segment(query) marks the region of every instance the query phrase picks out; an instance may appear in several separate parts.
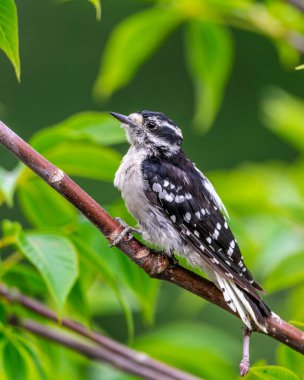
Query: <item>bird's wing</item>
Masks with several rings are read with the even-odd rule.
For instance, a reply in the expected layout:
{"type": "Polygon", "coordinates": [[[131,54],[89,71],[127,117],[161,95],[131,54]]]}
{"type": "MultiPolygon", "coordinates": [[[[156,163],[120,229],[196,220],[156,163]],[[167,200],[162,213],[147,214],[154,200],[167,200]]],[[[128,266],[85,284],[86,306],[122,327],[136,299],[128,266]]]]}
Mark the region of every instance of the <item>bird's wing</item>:
{"type": "Polygon", "coordinates": [[[251,274],[245,265],[238,245],[232,233],[222,212],[223,205],[211,184],[195,167],[189,160],[184,157],[185,162],[181,165],[174,162],[149,158],[142,163],[142,170],[146,183],[145,195],[150,202],[157,206],[162,211],[181,234],[184,240],[193,247],[196,252],[219,274],[229,279],[233,279],[240,287],[246,290],[255,297],[259,297],[256,290],[263,290],[253,279],[251,274]]]}

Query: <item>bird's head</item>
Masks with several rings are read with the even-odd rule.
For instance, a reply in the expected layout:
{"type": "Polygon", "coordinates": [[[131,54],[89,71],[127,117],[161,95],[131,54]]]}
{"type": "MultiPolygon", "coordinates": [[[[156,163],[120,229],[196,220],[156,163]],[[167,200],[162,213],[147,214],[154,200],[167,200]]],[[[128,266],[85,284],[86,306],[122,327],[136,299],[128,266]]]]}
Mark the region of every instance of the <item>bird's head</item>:
{"type": "Polygon", "coordinates": [[[132,145],[139,148],[143,148],[154,153],[161,153],[169,156],[178,152],[182,143],[183,138],[182,133],[176,124],[162,113],[149,111],[141,111],[136,113],[133,113],[127,116],[113,112],[110,113],[122,123],[122,127],[126,129],[126,135],[129,142],[132,145]]]}

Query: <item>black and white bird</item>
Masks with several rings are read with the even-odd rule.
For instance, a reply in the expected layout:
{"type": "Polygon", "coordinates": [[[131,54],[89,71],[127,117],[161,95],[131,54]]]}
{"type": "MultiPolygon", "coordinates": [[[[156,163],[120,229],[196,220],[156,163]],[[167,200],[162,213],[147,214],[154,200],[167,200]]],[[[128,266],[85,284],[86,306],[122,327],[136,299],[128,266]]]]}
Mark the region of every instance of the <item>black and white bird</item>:
{"type": "MultiPolygon", "coordinates": [[[[248,331],[258,328],[267,333],[266,319],[272,313],[257,292],[263,290],[255,281],[245,265],[237,242],[227,223],[227,212],[221,200],[210,182],[185,155],[181,148],[183,137],[179,127],[162,113],[149,111],[142,111],[126,116],[112,112],[111,114],[121,122],[131,146],[124,157],[116,174],[114,184],[120,191],[128,209],[137,221],[144,239],[159,247],[170,257],[174,253],[185,258],[191,266],[201,268],[223,293],[225,301],[234,312],[238,313],[248,331]]],[[[244,339],[244,356],[240,366],[242,375],[249,370],[249,339],[244,339]]]]}

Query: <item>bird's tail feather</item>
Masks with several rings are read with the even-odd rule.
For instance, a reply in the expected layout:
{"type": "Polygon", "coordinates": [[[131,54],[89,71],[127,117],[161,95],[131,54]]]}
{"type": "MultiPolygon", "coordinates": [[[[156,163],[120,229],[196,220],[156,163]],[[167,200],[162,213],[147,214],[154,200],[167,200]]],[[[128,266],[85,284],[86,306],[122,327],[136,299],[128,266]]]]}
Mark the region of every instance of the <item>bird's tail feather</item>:
{"type": "Polygon", "coordinates": [[[257,299],[251,296],[249,292],[241,288],[231,280],[224,278],[218,274],[216,274],[216,278],[219,286],[223,294],[225,300],[228,305],[234,312],[238,313],[241,319],[247,327],[251,330],[253,329],[253,324],[260,328],[263,332],[267,333],[267,327],[266,329],[265,319],[272,313],[268,307],[263,301],[262,299],[257,299]]]}

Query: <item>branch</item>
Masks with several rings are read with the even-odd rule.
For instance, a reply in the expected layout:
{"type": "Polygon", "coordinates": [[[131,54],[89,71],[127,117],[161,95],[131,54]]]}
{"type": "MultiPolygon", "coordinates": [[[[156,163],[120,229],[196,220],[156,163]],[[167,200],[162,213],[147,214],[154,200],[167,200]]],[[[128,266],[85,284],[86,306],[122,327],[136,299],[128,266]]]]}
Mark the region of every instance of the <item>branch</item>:
{"type": "Polygon", "coordinates": [[[90,346],[84,343],[61,334],[52,330],[48,330],[43,326],[39,325],[33,321],[25,321],[14,316],[10,319],[10,323],[16,326],[20,327],[44,338],[49,339],[66,346],[90,358],[105,361],[129,373],[140,376],[146,379],[151,379],[156,380],[160,379],[175,380],[198,380],[196,376],[191,375],[151,358],[146,354],[129,348],[105,336],[90,330],[83,325],[76,322],[70,319],[64,318],[58,319],[57,314],[41,303],[21,293],[17,289],[9,290],[6,285],[0,283],[0,296],[11,303],[16,303],[28,310],[51,321],[56,322],[70,331],[94,343],[96,346],[90,346]]]}
{"type": "MultiPolygon", "coordinates": [[[[94,200],[60,169],[56,167],[37,152],[3,123],[0,121],[0,143],[4,146],[20,160],[35,172],[59,193],[63,196],[79,210],[90,221],[103,233],[110,242],[114,241],[122,231],[123,227],[114,219],[94,200]]],[[[150,276],[173,283],[197,295],[231,313],[231,311],[225,302],[221,293],[213,283],[180,266],[174,268],[170,268],[170,264],[168,260],[165,256],[150,249],[134,238],[129,241],[123,240],[116,246],[150,276]]],[[[304,354],[304,332],[289,324],[274,314],[267,319],[268,331],[268,335],[299,352],[304,354]]]]}
{"type": "MultiPolygon", "coordinates": [[[[104,349],[84,343],[65,334],[62,334],[57,331],[31,320],[27,320],[19,319],[14,316],[10,318],[9,323],[14,326],[25,330],[37,336],[54,342],[71,349],[91,359],[108,363],[117,368],[131,374],[139,376],[146,379],[157,380],[157,372],[146,370],[136,366],[134,367],[130,361],[126,360],[120,355],[116,355],[104,349]]],[[[167,377],[167,379],[173,379],[175,378],[167,377]]]]}
{"type": "Polygon", "coordinates": [[[185,380],[198,380],[198,378],[179,371],[179,377],[174,377],[174,374],[178,372],[176,369],[172,368],[172,374],[165,374],[154,369],[145,368],[145,366],[141,366],[129,360],[122,356],[97,346],[90,345],[72,337],[61,333],[53,329],[48,328],[43,325],[31,320],[27,320],[19,319],[14,316],[10,318],[9,323],[14,326],[25,330],[37,336],[54,342],[71,349],[91,359],[109,363],[114,367],[147,380],[156,380],[160,379],[165,380],[174,380],[178,379],[185,380]]]}

